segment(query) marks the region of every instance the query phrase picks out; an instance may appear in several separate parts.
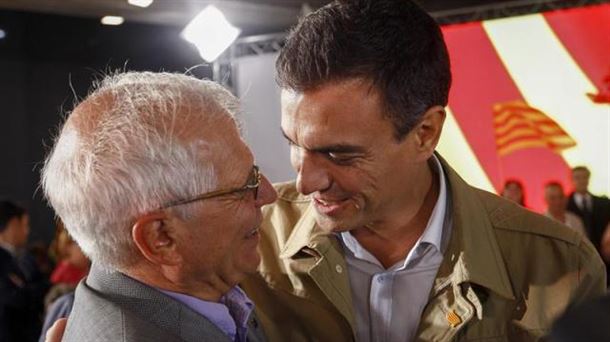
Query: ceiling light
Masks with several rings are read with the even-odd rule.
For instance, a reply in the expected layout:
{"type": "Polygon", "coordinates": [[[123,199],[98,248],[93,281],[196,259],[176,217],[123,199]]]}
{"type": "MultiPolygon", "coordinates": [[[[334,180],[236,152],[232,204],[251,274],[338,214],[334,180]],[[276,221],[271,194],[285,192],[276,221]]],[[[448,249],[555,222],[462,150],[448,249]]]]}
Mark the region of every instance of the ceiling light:
{"type": "Polygon", "coordinates": [[[127,0],[127,2],[131,5],[139,7],[145,8],[149,6],[153,3],[154,0],[127,0]]]}
{"type": "Polygon", "coordinates": [[[6,36],[6,32],[4,30],[0,29],[0,39],[4,39],[6,36]]]}
{"type": "Polygon", "coordinates": [[[105,16],[101,19],[101,23],[105,25],[111,25],[115,26],[120,25],[124,22],[124,18],[120,16],[105,16]]]}
{"type": "Polygon", "coordinates": [[[212,62],[230,46],[240,33],[239,29],[233,26],[227,21],[222,12],[212,5],[209,5],[194,18],[184,29],[181,34],[184,39],[195,45],[203,59],[208,62],[212,62]]]}

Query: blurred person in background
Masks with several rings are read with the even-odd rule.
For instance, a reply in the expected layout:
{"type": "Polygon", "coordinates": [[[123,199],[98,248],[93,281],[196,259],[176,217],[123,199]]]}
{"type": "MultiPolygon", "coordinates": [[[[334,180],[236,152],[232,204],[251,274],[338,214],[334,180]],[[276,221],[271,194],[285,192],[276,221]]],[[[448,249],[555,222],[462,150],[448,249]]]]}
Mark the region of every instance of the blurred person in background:
{"type": "Polygon", "coordinates": [[[523,183],[518,180],[514,179],[510,179],[505,182],[501,195],[503,197],[524,207],[526,207],[525,202],[525,196],[523,183]]]}
{"type": "Polygon", "coordinates": [[[36,341],[40,331],[41,300],[38,287],[30,283],[28,276],[20,265],[19,259],[22,251],[26,245],[30,229],[29,224],[29,217],[26,211],[13,202],[1,199],[0,204],[0,340],[9,342],[16,341],[36,341]]]}
{"type": "Polygon", "coordinates": [[[46,332],[57,319],[67,317],[72,309],[74,301],[74,290],[80,281],[87,275],[90,265],[90,261],[65,229],[63,223],[58,218],[56,226],[56,234],[51,246],[49,254],[53,255],[57,261],[57,266],[52,272],[50,280],[53,285],[45,297],[45,317],[40,338],[41,342],[45,341],[46,332]]]}
{"type": "Polygon", "coordinates": [[[574,190],[570,195],[568,199],[567,210],[571,211],[581,218],[588,236],[596,248],[600,249],[600,242],[606,226],[610,220],[610,200],[605,197],[601,197],[591,194],[588,188],[591,175],[590,170],[584,166],[577,166],[572,169],[571,179],[573,184],[574,190]]]}
{"type": "MultiPolygon", "coordinates": [[[[572,169],[572,175],[571,179],[574,187],[574,191],[570,195],[568,199],[567,210],[571,211],[582,219],[587,235],[600,254],[603,256],[602,243],[602,239],[607,226],[610,222],[610,200],[606,197],[602,197],[591,194],[588,188],[591,175],[590,170],[584,166],[577,166],[572,169]]],[[[604,260],[606,266],[607,272],[610,272],[610,260],[604,260]]],[[[610,278],[606,284],[610,286],[610,278]]]]}
{"type": "Polygon", "coordinates": [[[564,192],[563,187],[560,182],[549,182],[544,186],[545,201],[547,205],[547,210],[545,213],[546,216],[554,219],[562,223],[580,233],[584,236],[587,236],[582,220],[576,215],[566,210],[567,203],[567,199],[564,192]]]}
{"type": "Polygon", "coordinates": [[[562,315],[555,322],[548,340],[550,342],[610,342],[610,294],[603,297],[592,299],[578,305],[571,307],[562,315]]]}
{"type": "Polygon", "coordinates": [[[56,235],[52,246],[54,250],[53,253],[56,257],[57,265],[51,274],[50,280],[53,285],[64,284],[75,287],[81,279],[85,277],[89,271],[90,261],[82,251],[76,242],[70,237],[69,233],[65,230],[61,221],[58,221],[56,235]]]}

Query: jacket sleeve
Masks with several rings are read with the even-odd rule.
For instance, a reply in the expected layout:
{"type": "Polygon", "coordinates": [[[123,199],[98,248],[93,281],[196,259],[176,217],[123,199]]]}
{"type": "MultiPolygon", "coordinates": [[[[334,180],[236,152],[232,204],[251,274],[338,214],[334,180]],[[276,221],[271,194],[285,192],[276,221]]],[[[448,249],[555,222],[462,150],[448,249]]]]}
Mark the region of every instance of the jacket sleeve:
{"type": "Polygon", "coordinates": [[[584,237],[583,237],[579,246],[579,259],[578,278],[577,285],[573,294],[571,303],[572,305],[577,304],[592,298],[600,297],[606,293],[606,268],[599,254],[588,240],[584,237]]]}

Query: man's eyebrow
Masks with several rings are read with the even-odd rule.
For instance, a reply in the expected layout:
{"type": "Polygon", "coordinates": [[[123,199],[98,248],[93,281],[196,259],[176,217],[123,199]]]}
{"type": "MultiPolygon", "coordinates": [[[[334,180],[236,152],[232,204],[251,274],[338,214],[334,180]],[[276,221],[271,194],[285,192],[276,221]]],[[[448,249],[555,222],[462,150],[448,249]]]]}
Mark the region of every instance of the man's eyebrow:
{"type": "Polygon", "coordinates": [[[334,153],[355,154],[360,154],[365,152],[365,149],[361,146],[345,144],[332,144],[334,145],[323,146],[316,148],[312,149],[312,151],[322,153],[334,153]]]}
{"type": "MultiPolygon", "coordinates": [[[[348,144],[344,144],[338,143],[340,144],[335,144],[308,149],[310,151],[320,153],[362,153],[366,152],[365,148],[360,146],[348,144]]],[[[285,139],[289,141],[292,144],[297,145],[285,132],[282,128],[282,133],[285,139]]]]}

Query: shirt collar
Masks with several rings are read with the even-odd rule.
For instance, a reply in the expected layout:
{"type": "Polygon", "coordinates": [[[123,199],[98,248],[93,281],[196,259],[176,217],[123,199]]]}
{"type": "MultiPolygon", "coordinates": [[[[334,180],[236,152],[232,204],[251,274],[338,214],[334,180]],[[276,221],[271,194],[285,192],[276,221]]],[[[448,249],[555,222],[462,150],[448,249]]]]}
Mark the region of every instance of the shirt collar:
{"type": "MultiPolygon", "coordinates": [[[[443,234],[446,220],[445,218],[447,203],[447,189],[446,182],[442,166],[437,157],[433,155],[430,165],[438,178],[440,187],[438,197],[426,227],[424,231],[402,263],[402,268],[406,267],[410,261],[416,258],[421,251],[420,249],[428,244],[434,246],[442,255],[444,237],[449,234],[443,234]]],[[[352,254],[356,258],[379,264],[375,257],[362,247],[349,231],[339,233],[344,244],[352,254]]]]}
{"type": "Polygon", "coordinates": [[[483,286],[508,299],[514,299],[514,295],[507,271],[497,239],[493,222],[501,222],[514,215],[519,215],[513,210],[507,210],[513,206],[504,205],[500,200],[489,203],[484,202],[479,194],[484,191],[469,186],[439,155],[439,158],[447,176],[447,183],[451,193],[451,211],[452,229],[443,262],[440,267],[435,282],[435,291],[440,290],[449,279],[455,283],[469,282],[483,286]]]}
{"type": "Polygon", "coordinates": [[[579,193],[575,193],[575,200],[580,209],[588,209],[591,204],[591,198],[592,198],[591,194],[587,192],[588,193],[583,194],[579,193]]]}
{"type": "Polygon", "coordinates": [[[418,243],[428,243],[434,246],[439,252],[443,252],[443,241],[445,237],[443,233],[443,229],[445,225],[446,212],[447,208],[447,188],[446,181],[442,165],[436,156],[433,154],[432,163],[432,167],[438,175],[440,187],[439,194],[430,218],[427,224],[427,226],[418,243]]]}
{"type": "Polygon", "coordinates": [[[252,302],[238,286],[235,286],[217,302],[206,301],[189,295],[165,290],[157,289],[161,292],[183,304],[207,319],[229,336],[232,340],[236,341],[238,328],[243,329],[247,327],[248,320],[254,306],[252,302]]]}

